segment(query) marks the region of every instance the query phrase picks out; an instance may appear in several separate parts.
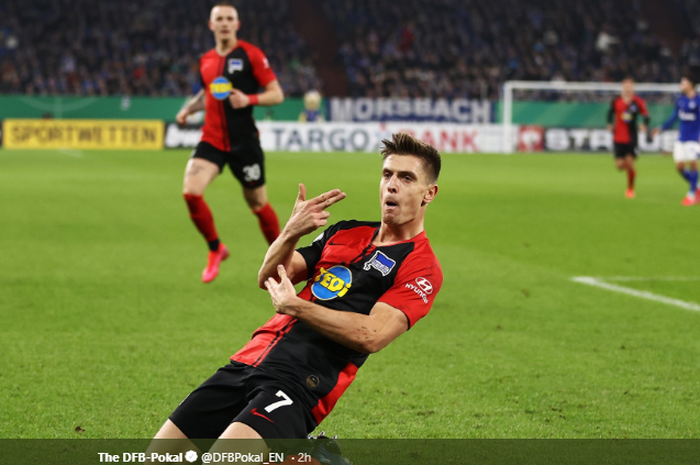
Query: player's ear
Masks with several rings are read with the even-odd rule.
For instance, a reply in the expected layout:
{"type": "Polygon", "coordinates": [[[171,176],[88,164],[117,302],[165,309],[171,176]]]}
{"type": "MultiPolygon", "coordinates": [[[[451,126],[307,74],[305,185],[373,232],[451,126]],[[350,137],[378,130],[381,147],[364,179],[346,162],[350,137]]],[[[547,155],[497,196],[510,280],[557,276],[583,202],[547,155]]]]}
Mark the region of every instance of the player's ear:
{"type": "Polygon", "coordinates": [[[427,190],[424,194],[421,206],[425,206],[434,200],[438,192],[439,188],[437,184],[432,184],[427,190]]]}
{"type": "Polygon", "coordinates": [[[210,31],[214,31],[213,25],[211,20],[209,20],[208,23],[208,27],[210,31]]]}

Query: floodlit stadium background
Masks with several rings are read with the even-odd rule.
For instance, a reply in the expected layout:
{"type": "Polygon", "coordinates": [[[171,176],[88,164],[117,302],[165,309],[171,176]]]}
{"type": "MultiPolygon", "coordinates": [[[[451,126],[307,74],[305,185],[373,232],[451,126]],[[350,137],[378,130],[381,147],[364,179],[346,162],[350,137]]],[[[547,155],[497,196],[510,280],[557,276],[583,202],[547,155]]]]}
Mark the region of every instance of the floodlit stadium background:
{"type": "MultiPolygon", "coordinates": [[[[372,356],[321,429],[348,438],[698,438],[700,330],[700,209],[679,206],[685,187],[666,152],[675,137],[673,131],[642,143],[636,200],[624,199],[625,175],[614,171],[605,119],[610,92],[523,91],[514,95],[513,139],[503,142],[503,84],[510,80],[616,82],[630,74],[639,82],[674,84],[689,67],[700,65],[699,5],[691,0],[634,0],[571,2],[536,0],[370,2],[359,0],[239,1],[241,37],[264,49],[288,97],[282,106],[255,109],[267,158],[269,196],[283,220],[290,212],[299,181],[313,194],[339,186],[349,197],[332,208],[332,219],[378,219],[379,140],[396,130],[408,130],[439,147],[444,157],[439,197],[428,211],[426,229],[446,275],[443,289],[428,317],[382,352],[372,356]],[[305,91],[321,90],[327,123],[297,123],[305,91]],[[498,156],[509,143],[517,153],[498,156]]],[[[175,0],[97,3],[80,0],[23,3],[13,0],[0,3],[0,118],[3,122],[0,176],[0,364],[0,438],[150,438],[181,399],[232,355],[273,312],[268,295],[256,287],[255,278],[266,247],[229,171],[206,191],[221,237],[234,252],[214,284],[205,286],[199,281],[205,247],[189,221],[180,193],[184,165],[198,138],[199,119],[182,129],[172,123],[187,96],[198,91],[197,56],[212,46],[206,20],[210,4],[175,0]]],[[[648,93],[654,127],[670,113],[674,94],[648,93]]]]}

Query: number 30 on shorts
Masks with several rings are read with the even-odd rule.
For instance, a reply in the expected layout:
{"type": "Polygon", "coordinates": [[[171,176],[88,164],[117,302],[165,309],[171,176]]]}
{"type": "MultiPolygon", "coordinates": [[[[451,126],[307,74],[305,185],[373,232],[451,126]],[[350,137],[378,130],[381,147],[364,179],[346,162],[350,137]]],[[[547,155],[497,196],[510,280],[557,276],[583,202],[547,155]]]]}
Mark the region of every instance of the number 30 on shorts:
{"type": "Polygon", "coordinates": [[[281,407],[288,406],[293,404],[293,400],[285,393],[280,389],[276,394],[276,396],[282,398],[282,400],[272,403],[263,409],[267,412],[267,414],[281,407]]]}
{"type": "Polygon", "coordinates": [[[252,165],[242,167],[242,170],[244,174],[244,180],[247,182],[251,182],[259,180],[261,176],[261,170],[260,165],[256,163],[252,165]]]}

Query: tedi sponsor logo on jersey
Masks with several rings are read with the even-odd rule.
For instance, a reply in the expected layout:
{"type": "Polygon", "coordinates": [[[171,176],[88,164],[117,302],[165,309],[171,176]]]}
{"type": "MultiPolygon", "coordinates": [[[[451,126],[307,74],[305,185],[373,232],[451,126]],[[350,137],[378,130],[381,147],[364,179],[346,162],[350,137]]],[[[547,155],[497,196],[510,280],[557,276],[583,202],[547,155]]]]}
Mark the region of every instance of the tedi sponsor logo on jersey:
{"type": "Polygon", "coordinates": [[[225,100],[230,94],[232,89],[232,85],[230,81],[226,78],[222,76],[217,77],[210,83],[209,88],[210,92],[215,99],[220,100],[225,100]]]}
{"type": "Polygon", "coordinates": [[[349,269],[343,266],[337,265],[326,270],[322,267],[318,275],[314,278],[314,282],[311,287],[311,291],[315,297],[321,300],[330,300],[337,297],[343,297],[351,287],[352,283],[352,274],[349,269]]]}
{"type": "Polygon", "coordinates": [[[428,302],[428,295],[432,294],[433,290],[433,287],[429,280],[423,277],[419,277],[412,282],[406,283],[405,287],[412,290],[419,295],[425,304],[429,303],[428,302]]]}
{"type": "Polygon", "coordinates": [[[363,269],[368,272],[372,268],[374,268],[380,272],[383,276],[387,276],[392,270],[396,263],[393,259],[390,258],[380,251],[376,251],[374,255],[364,264],[363,269]]]}
{"type": "Polygon", "coordinates": [[[228,70],[229,74],[232,74],[237,71],[242,71],[243,69],[243,60],[241,59],[229,59],[228,64],[228,70]]]}

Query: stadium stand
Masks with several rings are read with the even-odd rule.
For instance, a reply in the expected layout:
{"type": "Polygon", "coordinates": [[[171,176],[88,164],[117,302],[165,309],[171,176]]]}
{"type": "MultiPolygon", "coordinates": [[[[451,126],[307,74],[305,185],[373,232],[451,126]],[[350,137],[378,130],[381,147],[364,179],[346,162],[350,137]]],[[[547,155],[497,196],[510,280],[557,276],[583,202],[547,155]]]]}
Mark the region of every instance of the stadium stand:
{"type": "Polygon", "coordinates": [[[677,65],[667,48],[650,30],[646,22],[640,20],[640,3],[633,0],[594,0],[587,2],[560,2],[553,0],[494,0],[487,2],[468,0],[405,0],[400,3],[365,0],[329,0],[324,2],[326,13],[334,23],[342,41],[340,52],[348,72],[352,96],[409,96],[497,98],[500,84],[506,79],[551,80],[618,80],[630,72],[641,81],[669,81],[677,78],[677,65]]]}
{"type": "MultiPolygon", "coordinates": [[[[697,68],[700,67],[700,22],[696,21],[690,21],[690,25],[692,29],[692,39],[686,38],[683,42],[681,49],[681,60],[689,66],[697,68]]],[[[700,4],[695,0],[679,0],[681,12],[685,18],[700,18],[700,4]]]]}
{"type": "MultiPolygon", "coordinates": [[[[370,0],[326,0],[313,20],[326,19],[333,27],[323,29],[329,40],[313,40],[313,27],[300,20],[299,7],[290,0],[238,0],[242,26],[240,37],[264,49],[288,96],[300,96],[309,89],[323,88],[322,74],[327,79],[326,94],[371,97],[456,97],[498,99],[502,82],[509,79],[587,81],[617,81],[630,73],[639,81],[676,82],[684,65],[700,65],[700,27],[689,22],[700,14],[697,0],[672,0],[661,8],[685,19],[695,38],[673,41],[674,20],[666,30],[644,19],[656,14],[649,0],[593,0],[575,3],[552,0],[412,0],[377,2],[370,0]],[[347,73],[347,82],[340,83],[339,72],[324,73],[336,63],[347,73]],[[338,42],[335,63],[328,59],[328,45],[338,42]]],[[[211,2],[187,2],[183,0],[92,2],[85,0],[43,0],[27,3],[9,0],[0,3],[0,93],[92,95],[187,95],[198,90],[197,56],[213,44],[205,24],[211,2]]],[[[313,1],[299,4],[313,9],[313,1]]]]}
{"type": "MultiPolygon", "coordinates": [[[[192,2],[181,0],[160,0],[97,2],[86,0],[41,0],[29,3],[18,0],[8,0],[0,3],[0,93],[91,95],[113,95],[117,94],[159,96],[186,95],[198,91],[200,85],[197,68],[197,57],[214,45],[211,33],[206,26],[211,2],[192,2]]],[[[260,47],[267,55],[287,95],[299,96],[308,90],[322,85],[313,66],[308,46],[296,32],[290,20],[290,0],[237,0],[242,25],[239,37],[260,47]]]]}

